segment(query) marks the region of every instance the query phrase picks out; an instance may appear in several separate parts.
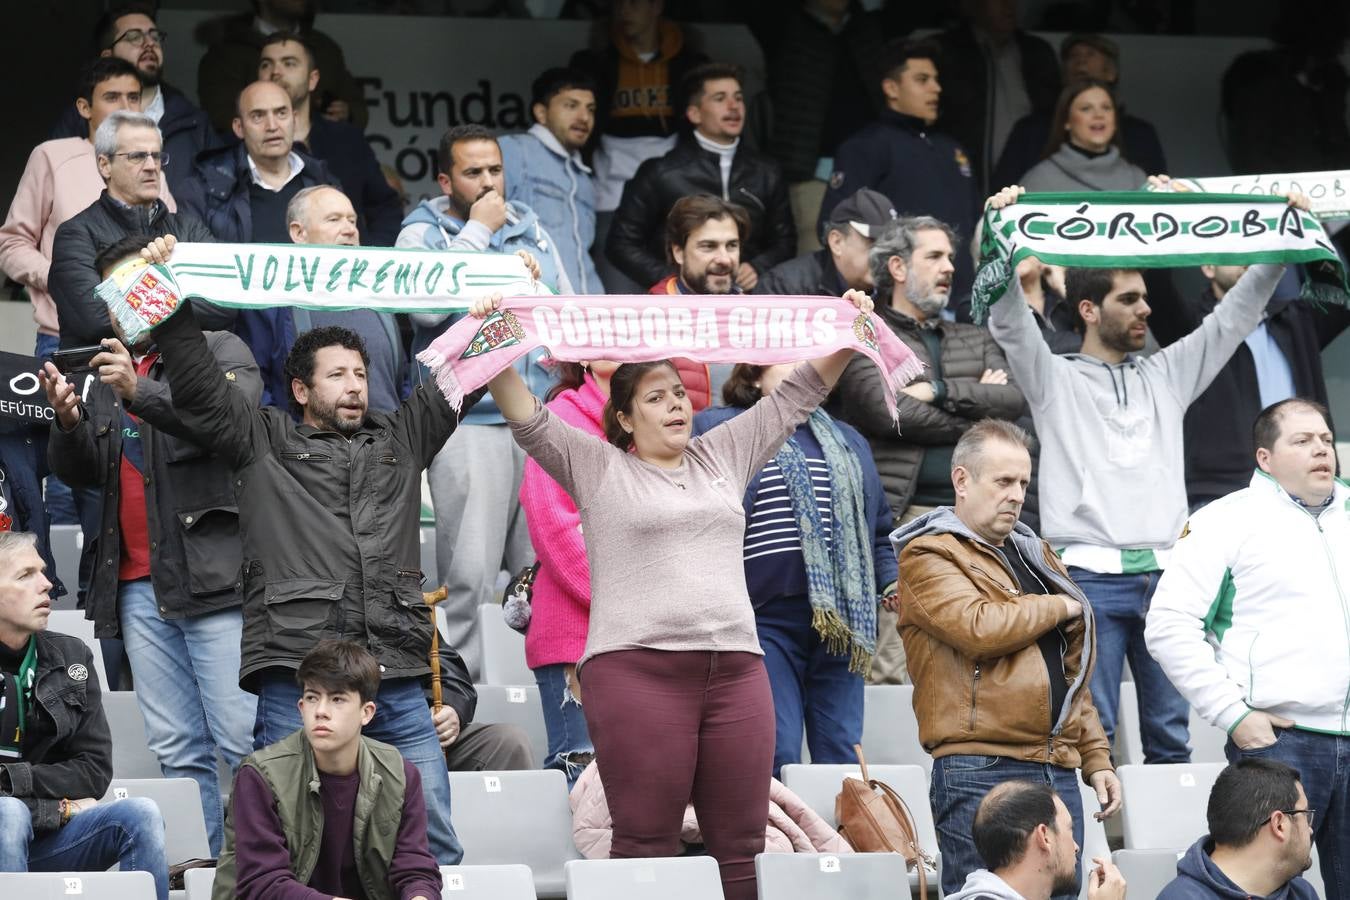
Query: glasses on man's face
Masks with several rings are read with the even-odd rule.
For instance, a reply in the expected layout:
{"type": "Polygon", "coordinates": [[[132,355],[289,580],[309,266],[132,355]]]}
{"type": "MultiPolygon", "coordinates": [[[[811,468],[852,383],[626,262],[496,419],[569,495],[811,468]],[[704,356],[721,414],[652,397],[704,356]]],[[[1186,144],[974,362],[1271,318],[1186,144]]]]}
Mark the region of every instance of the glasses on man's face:
{"type": "Polygon", "coordinates": [[[115,152],[114,157],[123,157],[132,165],[136,167],[143,167],[148,160],[153,160],[156,165],[163,166],[169,162],[170,156],[168,152],[159,151],[153,152],[143,151],[115,152]]]}
{"type": "MultiPolygon", "coordinates": [[[[1317,810],[1310,808],[1302,809],[1285,809],[1276,811],[1288,816],[1306,815],[1307,819],[1307,823],[1310,829],[1315,829],[1315,818],[1317,810]]],[[[1271,817],[1260,824],[1264,825],[1270,822],[1274,815],[1273,812],[1271,817]]]]}
{"type": "Polygon", "coordinates": [[[113,45],[124,41],[136,47],[142,46],[148,39],[161,46],[165,44],[167,37],[167,32],[156,29],[145,30],[141,29],[131,29],[119,36],[113,41],[113,45]]]}

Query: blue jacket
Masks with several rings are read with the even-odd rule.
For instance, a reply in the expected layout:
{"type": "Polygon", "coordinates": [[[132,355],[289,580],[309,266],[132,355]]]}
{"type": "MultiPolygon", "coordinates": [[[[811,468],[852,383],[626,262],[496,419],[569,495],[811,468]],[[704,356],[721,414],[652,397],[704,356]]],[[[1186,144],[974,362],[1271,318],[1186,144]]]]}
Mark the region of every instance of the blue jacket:
{"type": "Polygon", "coordinates": [[[567,155],[557,138],[543,125],[536,124],[527,133],[503,136],[499,141],[504,164],[507,200],[534,210],[543,226],[554,239],[558,252],[575,292],[581,294],[601,294],[605,292],[590,253],[595,236],[595,188],[590,168],[583,163],[579,153],[567,155]]]}
{"type": "MultiPolygon", "coordinates": [[[[169,153],[169,161],[164,166],[164,173],[171,193],[180,204],[187,183],[193,179],[195,160],[200,153],[224,145],[211,126],[206,113],[195,105],[181,92],[162,82],[160,86],[164,101],[164,111],[158,124],[162,139],[162,151],[169,153]]],[[[89,137],[89,124],[70,103],[65,109],[52,129],[50,138],[89,137]]]]}
{"type": "Polygon", "coordinates": [[[322,116],[314,116],[307,141],[295,145],[323,162],[337,179],[356,210],[362,246],[393,246],[399,232],[403,215],[402,202],[398,194],[388,183],[372,150],[361,129],[347,122],[333,122],[322,116]]]}
{"type": "MultiPolygon", "coordinates": [[[[250,194],[251,176],[245,146],[240,144],[207,151],[198,156],[195,166],[195,177],[185,182],[182,195],[174,189],[180,209],[190,210],[203,220],[217,240],[228,243],[249,243],[252,233],[250,194]]],[[[323,162],[295,149],[303,163],[303,168],[296,176],[301,188],[325,184],[341,189],[342,185],[323,162]]]]}
{"type": "Polygon", "coordinates": [[[958,243],[954,248],[956,273],[951,292],[954,300],[969,293],[973,280],[973,263],[968,250],[980,202],[970,161],[962,147],[950,136],[932,131],[918,118],[887,110],[875,121],[842,142],[835,153],[833,173],[818,216],[817,233],[838,203],[865,186],[888,197],[901,216],[930,215],[944,222],[956,232],[958,243]]]}
{"type": "MultiPolygon", "coordinates": [[[[867,440],[851,426],[834,418],[835,423],[858,458],[862,471],[865,515],[874,523],[874,572],[878,592],[897,580],[898,565],[889,537],[894,526],[892,513],[884,492],[867,440]]],[[[746,573],[747,587],[753,605],[756,609],[781,597],[808,594],[805,567],[800,557],[795,557],[793,573],[781,573],[759,586],[748,568],[746,573]],[[765,589],[773,590],[775,596],[762,596],[765,589]]],[[[744,412],[741,407],[711,407],[695,414],[693,430],[695,436],[702,434],[744,412]]],[[[750,521],[763,474],[762,470],[749,482],[743,503],[746,519],[750,521]]],[[[798,432],[809,429],[809,423],[798,427],[798,432]]],[[[777,556],[774,560],[785,560],[786,556],[777,556]]]]}
{"type": "MultiPolygon", "coordinates": [[[[443,196],[422,202],[405,218],[396,246],[406,248],[470,250],[512,253],[522,248],[534,255],[540,265],[542,281],[562,294],[572,293],[571,285],[554,243],[532,210],[521,203],[508,202],[508,222],[493,234],[477,222],[464,223],[449,213],[449,198],[443,196]]],[[[533,394],[542,397],[556,380],[553,373],[541,363],[548,351],[540,349],[529,353],[514,364],[533,394]]],[[[444,316],[413,315],[414,331],[412,352],[414,357],[466,313],[444,316]]],[[[461,420],[464,425],[497,425],[506,423],[490,394],[486,394],[461,420]]],[[[432,381],[429,371],[419,362],[414,376],[419,384],[432,381]]]]}
{"type": "MultiPolygon", "coordinates": [[[[1253,900],[1252,895],[1240,889],[1216,867],[1208,854],[1213,845],[1208,834],[1194,843],[1177,864],[1178,876],[1164,888],[1158,896],[1158,900],[1253,900]]],[[[1311,884],[1301,877],[1294,877],[1281,888],[1267,896],[1268,900],[1317,900],[1318,894],[1311,884]]]]}

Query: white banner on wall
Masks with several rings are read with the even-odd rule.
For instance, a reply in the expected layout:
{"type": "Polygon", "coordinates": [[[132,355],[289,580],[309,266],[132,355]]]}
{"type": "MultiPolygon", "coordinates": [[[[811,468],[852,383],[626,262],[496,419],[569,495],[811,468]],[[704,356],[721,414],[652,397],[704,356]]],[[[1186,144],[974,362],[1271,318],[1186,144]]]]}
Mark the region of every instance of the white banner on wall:
{"type": "MultiPolygon", "coordinates": [[[[530,127],[529,97],[532,80],[547,67],[566,65],[574,51],[590,46],[593,25],[583,21],[330,15],[317,18],[315,26],[342,46],[349,70],[362,82],[369,113],[367,137],[380,161],[397,170],[412,201],[441,195],[436,182],[436,149],[442,132],[458,124],[481,124],[505,133],[530,127]]],[[[199,11],[163,10],[158,25],[176,36],[167,53],[166,80],[195,99],[198,61],[206,49],[191,40],[197,24],[219,14],[199,11]]],[[[747,96],[755,95],[764,84],[762,55],[747,28],[737,25],[688,26],[700,46],[712,59],[733,61],[745,67],[747,96]]]]}

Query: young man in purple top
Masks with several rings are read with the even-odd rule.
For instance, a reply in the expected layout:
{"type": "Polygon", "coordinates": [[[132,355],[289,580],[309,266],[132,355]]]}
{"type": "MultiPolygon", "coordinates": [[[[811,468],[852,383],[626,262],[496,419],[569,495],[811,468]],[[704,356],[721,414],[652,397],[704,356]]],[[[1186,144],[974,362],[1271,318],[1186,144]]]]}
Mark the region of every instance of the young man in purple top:
{"type": "Polygon", "coordinates": [[[442,894],[440,872],[427,844],[427,819],[418,770],[393,747],[361,736],[361,728],[373,719],[381,669],[374,655],[350,641],[326,640],[316,645],[301,662],[296,676],[303,693],[298,704],[304,728],[248,757],[239,768],[226,825],[226,841],[213,887],[214,900],[322,900],[360,897],[369,900],[434,900],[442,894]]]}

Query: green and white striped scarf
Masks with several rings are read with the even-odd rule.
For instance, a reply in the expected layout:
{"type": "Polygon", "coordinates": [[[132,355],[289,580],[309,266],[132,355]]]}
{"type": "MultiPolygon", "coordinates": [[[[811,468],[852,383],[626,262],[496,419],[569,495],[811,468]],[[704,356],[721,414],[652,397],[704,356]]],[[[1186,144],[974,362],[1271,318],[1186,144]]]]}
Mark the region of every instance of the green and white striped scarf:
{"type": "Polygon", "coordinates": [[[1101,268],[1162,268],[1212,265],[1245,265],[1257,263],[1305,264],[1310,276],[1304,285],[1304,299],[1343,305],[1347,304],[1345,270],[1326,233],[1314,215],[1289,207],[1283,198],[1190,193],[1104,192],[1027,194],[1002,210],[987,209],[982,224],[980,264],[973,289],[972,314],[977,322],[982,321],[990,306],[1003,296],[1020,260],[1033,255],[1046,263],[1074,267],[1101,268]]]}

